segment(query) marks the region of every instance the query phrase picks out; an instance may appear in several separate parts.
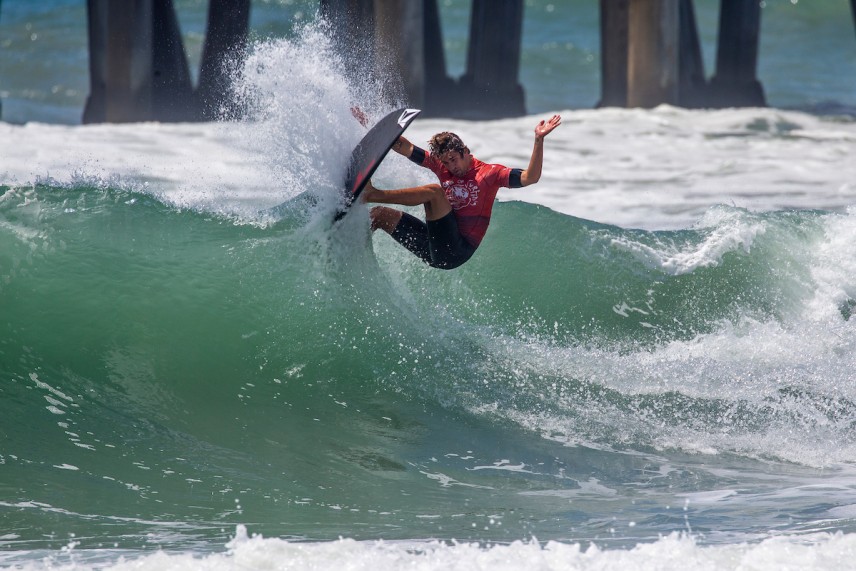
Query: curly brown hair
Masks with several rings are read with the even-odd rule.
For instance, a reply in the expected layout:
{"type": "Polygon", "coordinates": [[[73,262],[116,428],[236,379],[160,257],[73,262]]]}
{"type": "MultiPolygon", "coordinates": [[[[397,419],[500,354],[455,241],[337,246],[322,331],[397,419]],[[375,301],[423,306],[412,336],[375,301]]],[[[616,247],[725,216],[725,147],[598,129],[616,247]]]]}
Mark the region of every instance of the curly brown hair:
{"type": "Polygon", "coordinates": [[[450,151],[457,151],[463,156],[470,151],[457,134],[449,132],[442,132],[433,136],[429,141],[430,154],[435,157],[440,157],[450,151]]]}

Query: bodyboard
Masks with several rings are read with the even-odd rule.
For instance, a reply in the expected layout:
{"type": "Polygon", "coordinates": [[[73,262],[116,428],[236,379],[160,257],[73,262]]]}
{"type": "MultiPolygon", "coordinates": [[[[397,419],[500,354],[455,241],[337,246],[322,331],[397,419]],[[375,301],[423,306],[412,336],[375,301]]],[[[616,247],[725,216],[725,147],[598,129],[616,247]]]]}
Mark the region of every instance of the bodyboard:
{"type": "Polygon", "coordinates": [[[369,131],[357,145],[352,152],[344,184],[345,203],[341,210],[337,212],[334,220],[337,221],[344,217],[384,158],[398,138],[421,111],[417,109],[402,108],[389,113],[374,126],[369,131]]]}

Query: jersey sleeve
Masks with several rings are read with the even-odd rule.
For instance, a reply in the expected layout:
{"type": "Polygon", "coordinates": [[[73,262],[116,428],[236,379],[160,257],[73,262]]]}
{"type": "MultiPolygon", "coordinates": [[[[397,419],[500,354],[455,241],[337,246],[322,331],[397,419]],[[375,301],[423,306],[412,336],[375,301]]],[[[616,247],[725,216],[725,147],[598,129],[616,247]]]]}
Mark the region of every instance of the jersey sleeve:
{"type": "Polygon", "coordinates": [[[443,169],[445,168],[441,162],[428,152],[422,151],[424,155],[423,159],[420,166],[430,169],[433,172],[439,177],[441,177],[443,169]]]}
{"type": "Polygon", "coordinates": [[[497,164],[492,166],[490,176],[492,181],[497,187],[512,188],[518,188],[522,186],[521,179],[522,169],[514,169],[497,164]]]}

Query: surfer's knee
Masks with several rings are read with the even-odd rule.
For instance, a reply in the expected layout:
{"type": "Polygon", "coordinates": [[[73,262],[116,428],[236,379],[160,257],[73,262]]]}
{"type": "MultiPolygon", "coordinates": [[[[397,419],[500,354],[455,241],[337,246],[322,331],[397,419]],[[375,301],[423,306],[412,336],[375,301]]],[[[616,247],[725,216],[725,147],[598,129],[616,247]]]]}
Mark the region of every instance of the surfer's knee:
{"type": "Polygon", "coordinates": [[[443,187],[439,184],[434,183],[425,186],[432,192],[434,198],[438,198],[445,197],[445,193],[443,187]]]}
{"type": "Polygon", "coordinates": [[[383,230],[388,233],[392,234],[402,217],[402,211],[384,206],[375,206],[370,211],[371,227],[372,231],[379,229],[383,230]]]}

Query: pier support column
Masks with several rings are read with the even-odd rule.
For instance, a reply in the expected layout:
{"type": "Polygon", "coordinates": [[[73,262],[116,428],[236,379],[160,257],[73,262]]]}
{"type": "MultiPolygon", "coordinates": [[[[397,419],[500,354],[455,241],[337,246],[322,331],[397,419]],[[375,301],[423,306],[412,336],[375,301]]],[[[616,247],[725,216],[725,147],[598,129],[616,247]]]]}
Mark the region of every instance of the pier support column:
{"type": "Polygon", "coordinates": [[[83,123],[103,122],[170,121],[194,119],[193,90],[181,36],[171,0],[128,0],[122,4],[107,0],[87,0],[90,68],[90,92],[83,114],[83,123]]]}
{"type": "Polygon", "coordinates": [[[601,98],[596,107],[625,107],[627,103],[628,57],[628,16],[630,0],[600,0],[601,65],[601,98]]]}
{"type": "Polygon", "coordinates": [[[449,78],[447,73],[437,0],[321,0],[321,12],[332,28],[346,62],[354,74],[363,74],[371,68],[386,90],[388,100],[405,96],[408,105],[421,108],[426,116],[444,116],[475,118],[518,116],[525,113],[523,88],[518,84],[522,34],[523,0],[473,0],[466,74],[458,81],[449,78]],[[355,55],[353,47],[366,37],[371,38],[373,46],[369,57],[355,55]]]}
{"type": "Polygon", "coordinates": [[[707,85],[698,30],[696,22],[693,0],[679,0],[680,35],[679,44],[679,103],[682,107],[697,108],[706,106],[707,100],[707,85]]]}
{"type": "Polygon", "coordinates": [[[83,123],[104,122],[127,122],[147,120],[151,117],[152,93],[152,0],[129,0],[120,6],[107,0],[88,0],[87,9],[89,34],[90,90],[83,116],[83,123]]]}
{"type": "Polygon", "coordinates": [[[470,27],[470,33],[466,72],[459,82],[463,95],[474,116],[504,117],[525,115],[524,91],[518,81],[522,34],[523,0],[506,0],[499,2],[488,0],[473,0],[470,27]]]}
{"type": "Polygon", "coordinates": [[[196,120],[198,115],[194,99],[194,91],[182,37],[177,17],[173,8],[172,0],[152,0],[153,7],[151,19],[152,32],[151,61],[151,74],[152,78],[150,120],[169,122],[196,120]]]}
{"type": "Polygon", "coordinates": [[[240,54],[248,33],[250,0],[210,0],[206,38],[203,53],[199,90],[194,89],[177,17],[171,0],[87,0],[90,71],[90,93],[83,113],[83,122],[188,121],[217,118],[222,103],[228,99],[228,70],[223,66],[232,53],[240,54]]]}
{"type": "Polygon", "coordinates": [[[676,0],[632,0],[629,7],[628,58],[628,87],[627,106],[632,107],[641,107],[650,108],[664,103],[678,105],[679,85],[679,8],[676,0]]]}
{"type": "Polygon", "coordinates": [[[203,48],[198,85],[195,98],[196,112],[202,120],[212,120],[220,118],[221,112],[231,110],[223,109],[223,105],[229,100],[230,74],[236,59],[240,59],[246,47],[249,31],[250,0],[210,0],[208,12],[206,34],[203,48]]]}
{"type": "Polygon", "coordinates": [[[380,77],[384,79],[393,93],[403,91],[407,100],[408,105],[421,108],[425,102],[426,82],[425,61],[424,2],[414,1],[402,2],[398,0],[375,0],[375,63],[380,69],[380,77]]]}
{"type": "Polygon", "coordinates": [[[851,8],[854,21],[854,27],[856,30],[856,0],[851,0],[851,8]]]}
{"type": "Polygon", "coordinates": [[[717,107],[766,106],[763,88],[756,76],[760,30],[760,4],[758,0],[721,0],[716,72],[710,83],[710,95],[712,104],[717,107]]]}
{"type": "Polygon", "coordinates": [[[442,33],[440,15],[437,0],[424,0],[424,32],[425,44],[424,48],[425,62],[426,99],[425,106],[426,116],[450,116],[451,112],[460,102],[457,83],[448,76],[442,33]]]}
{"type": "Polygon", "coordinates": [[[402,2],[398,0],[321,0],[321,12],[331,27],[349,76],[356,78],[371,70],[384,86],[390,99],[405,97],[408,105],[421,108],[426,115],[439,114],[454,97],[455,83],[447,76],[437,0],[427,0],[402,2]]]}
{"type": "Polygon", "coordinates": [[[375,59],[374,55],[375,45],[375,4],[374,0],[320,0],[320,11],[322,16],[330,26],[333,39],[343,59],[345,71],[349,78],[354,79],[364,75],[367,70],[375,70],[375,59]]]}
{"type": "MultiPolygon", "coordinates": [[[[637,0],[600,0],[602,94],[598,107],[614,106],[623,107],[628,106],[628,62],[631,50],[637,58],[635,84],[637,101],[641,94],[640,88],[646,83],[655,83],[654,88],[643,88],[644,93],[654,92],[646,106],[667,102],[673,102],[686,107],[699,107],[704,105],[706,84],[700,43],[696,22],[693,0],[678,0],[678,29],[674,32],[674,14],[652,15],[652,7],[638,7],[634,8],[636,31],[636,43],[632,49],[629,45],[630,5],[637,0]],[[664,25],[666,35],[678,35],[677,55],[663,51],[663,41],[659,48],[652,42],[651,37],[660,38],[664,25]],[[677,57],[677,95],[670,83],[667,93],[655,93],[662,90],[657,81],[658,74],[662,80],[664,73],[670,82],[674,81],[675,67],[674,57],[677,57]],[[646,42],[647,52],[639,53],[638,42],[646,42]],[[643,79],[638,75],[640,69],[646,69],[647,79],[643,79]]],[[[664,39],[671,43],[674,38],[668,37],[664,39]]]]}

